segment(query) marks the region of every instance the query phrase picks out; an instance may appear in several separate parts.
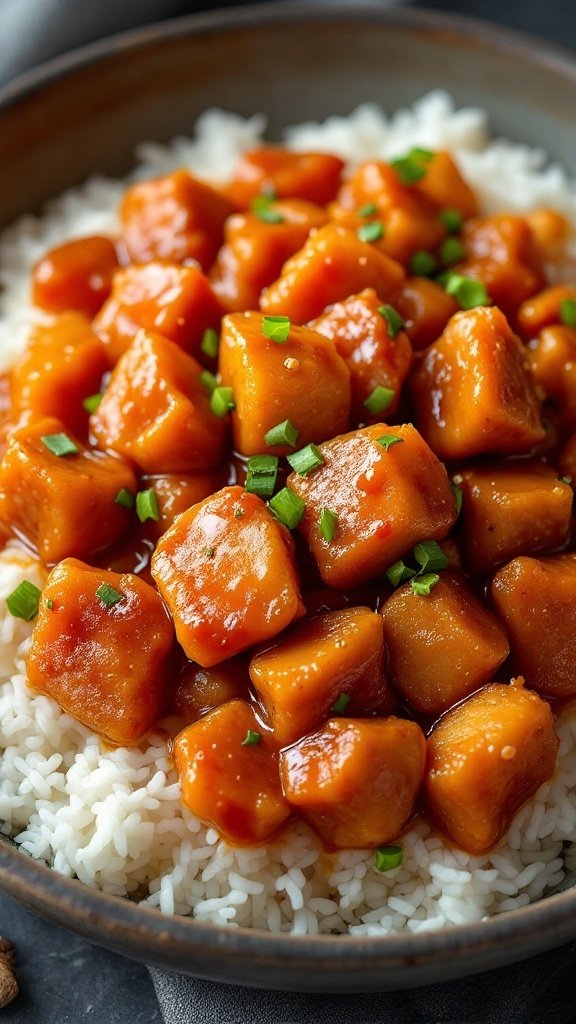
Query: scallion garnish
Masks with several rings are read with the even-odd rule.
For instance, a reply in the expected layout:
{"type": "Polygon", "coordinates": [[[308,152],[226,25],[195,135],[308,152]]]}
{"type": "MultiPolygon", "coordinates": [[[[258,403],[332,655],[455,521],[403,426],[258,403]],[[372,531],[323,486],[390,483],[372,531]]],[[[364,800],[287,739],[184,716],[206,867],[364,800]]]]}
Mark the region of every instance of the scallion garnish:
{"type": "Polygon", "coordinates": [[[461,514],[463,499],[463,492],[461,487],[452,480],[450,485],[456,501],[457,512],[457,516],[461,514]]]}
{"type": "Polygon", "coordinates": [[[562,323],[570,327],[576,327],[576,299],[566,298],[560,302],[560,315],[562,323]]]}
{"type": "Polygon", "coordinates": [[[363,403],[364,407],[368,409],[371,414],[375,415],[386,410],[391,404],[395,396],[395,390],[380,385],[377,385],[363,403]]]}
{"type": "Polygon", "coordinates": [[[372,221],[360,226],[358,229],[357,234],[361,241],[369,243],[379,241],[384,235],[384,230],[382,222],[378,220],[372,221]]]}
{"type": "Polygon", "coordinates": [[[108,608],[112,608],[123,599],[123,595],[107,583],[102,583],[97,589],[95,593],[101,602],[108,608]]]}
{"type": "Polygon", "coordinates": [[[448,231],[452,233],[458,233],[462,226],[463,216],[459,210],[451,208],[447,208],[442,210],[441,209],[439,216],[441,221],[448,231]]]}
{"type": "Polygon", "coordinates": [[[207,370],[203,370],[200,374],[199,378],[201,383],[205,387],[208,392],[212,393],[218,385],[218,381],[215,375],[207,370]]]}
{"type": "Polygon", "coordinates": [[[558,481],[566,485],[571,486],[572,484],[572,477],[570,476],[558,476],[558,481]]]}
{"type": "Polygon", "coordinates": [[[403,438],[396,436],[397,435],[386,434],[375,440],[377,441],[375,442],[382,446],[386,452],[388,449],[395,444],[403,442],[403,438]]]}
{"type": "Polygon", "coordinates": [[[432,589],[440,580],[440,577],[435,573],[431,573],[426,575],[416,576],[411,580],[411,586],[414,593],[420,596],[429,596],[432,589]]]}
{"type": "Polygon", "coordinates": [[[372,202],[368,202],[358,207],[356,212],[359,217],[369,217],[373,216],[378,212],[376,204],[372,202]]]}
{"type": "Polygon", "coordinates": [[[327,508],[322,508],[319,518],[319,528],[323,538],[327,543],[331,543],[334,537],[338,521],[337,515],[327,508]]]}
{"type": "Polygon", "coordinates": [[[375,869],[379,872],[386,872],[397,868],[402,864],[403,856],[403,852],[402,847],[394,845],[388,845],[377,848],[375,855],[375,869]]]}
{"type": "Polygon", "coordinates": [[[439,252],[441,262],[446,266],[453,264],[465,258],[465,250],[463,245],[458,238],[451,236],[442,241],[439,252]]]}
{"type": "Polygon", "coordinates": [[[116,495],[114,501],[119,506],[129,509],[133,508],[135,502],[134,495],[126,488],[121,488],[116,495]]]}
{"type": "Polygon", "coordinates": [[[404,320],[394,307],[388,304],[385,304],[378,307],[378,313],[387,321],[388,329],[388,334],[391,339],[395,339],[400,330],[402,330],[404,326],[404,320]]]}
{"type": "Polygon", "coordinates": [[[212,392],[210,403],[210,407],[213,413],[220,418],[224,416],[230,411],[235,409],[235,405],[232,388],[224,386],[216,386],[212,392]]]}
{"type": "Polygon", "coordinates": [[[287,445],[294,448],[300,432],[292,423],[289,419],[288,419],[276,425],[266,432],[264,439],[267,446],[270,447],[278,445],[287,445]]]}
{"type": "Polygon", "coordinates": [[[398,560],[386,571],[386,575],[391,585],[395,587],[411,579],[416,575],[416,571],[406,565],[403,560],[398,560]]]}
{"type": "Polygon", "coordinates": [[[287,456],[287,461],[295,472],[302,476],[306,475],[314,469],[319,467],[325,463],[323,457],[317,446],[311,443],[302,449],[287,456]]]}
{"type": "Polygon", "coordinates": [[[342,714],[346,709],[351,700],[351,696],[346,693],[341,693],[331,707],[330,711],[335,714],[342,714]]]}
{"type": "Polygon", "coordinates": [[[285,343],[288,339],[291,326],[291,322],[289,318],[282,315],[272,316],[274,315],[264,315],[261,329],[263,336],[277,343],[281,344],[285,343]]]}
{"type": "Polygon", "coordinates": [[[438,278],[447,293],[455,298],[462,309],[470,309],[477,306],[490,305],[490,300],[485,285],[481,282],[453,271],[447,271],[438,278]]]}
{"type": "Polygon", "coordinates": [[[250,205],[250,211],[262,221],[266,223],[273,224],[283,223],[285,218],[280,212],[271,208],[274,201],[274,197],[265,195],[258,195],[253,198],[250,205]]]}
{"type": "MultiPolygon", "coordinates": [[[[275,488],[279,461],[277,456],[270,455],[257,455],[248,459],[247,468],[247,477],[245,485],[245,490],[250,493],[254,493],[261,498],[268,499],[272,497],[275,488]]],[[[235,508],[235,516],[237,511],[235,508]]]]}
{"type": "Polygon", "coordinates": [[[412,256],[410,262],[410,270],[415,276],[430,277],[438,271],[438,261],[434,255],[426,250],[417,250],[412,256]]]}
{"type": "Polygon", "coordinates": [[[434,540],[420,542],[413,548],[413,555],[420,568],[420,574],[425,572],[432,573],[444,569],[448,564],[448,560],[439,544],[434,540]]]}
{"type": "Polygon", "coordinates": [[[8,610],[13,617],[19,618],[25,621],[31,621],[38,613],[41,590],[28,580],[23,580],[7,598],[6,602],[8,610]]]}
{"type": "Polygon", "coordinates": [[[138,492],[136,496],[136,510],[139,520],[143,523],[150,519],[157,522],[160,520],[160,514],[157,497],[155,491],[151,488],[138,492]]]}
{"type": "Polygon", "coordinates": [[[104,393],[100,392],[87,397],[82,402],[83,407],[88,414],[92,414],[98,409],[104,393]]]}
{"type": "Polygon", "coordinates": [[[391,161],[391,165],[403,184],[414,184],[421,180],[426,174],[426,164],[430,162],[435,156],[434,152],[418,147],[413,147],[406,156],[391,161]]]}
{"type": "Polygon", "coordinates": [[[204,331],[201,343],[201,349],[204,354],[210,358],[216,358],[218,353],[219,340],[217,331],[212,328],[208,328],[204,331]]]}
{"type": "Polygon", "coordinates": [[[52,599],[46,597],[45,601],[45,605],[48,610],[53,610],[54,606],[54,603],[52,599]]]}
{"type": "Polygon", "coordinates": [[[50,452],[58,457],[62,457],[78,453],[79,449],[75,442],[64,433],[55,433],[57,434],[43,435],[41,438],[42,443],[50,452]]]}
{"type": "Polygon", "coordinates": [[[291,530],[297,527],[305,511],[305,502],[297,495],[286,486],[280,491],[269,501],[269,507],[280,521],[291,530]]]}
{"type": "Polygon", "coordinates": [[[246,735],[244,739],[241,743],[241,746],[254,746],[258,745],[261,739],[261,734],[254,730],[248,729],[246,735]]]}

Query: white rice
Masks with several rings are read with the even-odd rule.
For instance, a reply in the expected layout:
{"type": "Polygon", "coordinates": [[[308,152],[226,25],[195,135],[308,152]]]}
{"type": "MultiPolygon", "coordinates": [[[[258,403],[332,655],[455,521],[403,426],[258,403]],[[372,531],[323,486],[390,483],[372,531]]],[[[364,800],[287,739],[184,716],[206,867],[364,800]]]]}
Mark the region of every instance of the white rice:
{"type": "MultiPolygon", "coordinates": [[[[167,914],[193,914],[201,921],[305,934],[349,932],[358,935],[430,930],[473,921],[527,904],[561,883],[576,862],[576,701],[557,720],[560,748],[556,773],[518,813],[507,837],[492,853],[479,858],[451,848],[419,820],[403,838],[403,865],[385,875],[375,872],[373,851],[345,851],[327,857],[313,833],[303,824],[293,825],[269,848],[233,849],[181,806],[177,777],[169,760],[167,742],[177,723],[165,722],[135,749],[112,750],[48,698],[33,693],[26,685],[25,659],[31,627],[5,613],[5,598],[24,577],[41,585],[42,569],[18,544],[12,542],[0,556],[0,721],[0,829],[29,854],[52,865],[55,870],[113,894],[129,894],[167,914]]],[[[560,168],[548,166],[544,152],[503,141],[490,142],[485,115],[477,110],[456,110],[447,94],[435,92],[388,119],[377,106],[364,105],[348,118],[332,118],[322,125],[307,124],[287,131],[290,147],[337,152],[352,163],[371,157],[394,157],[417,145],[451,149],[487,212],[551,206],[567,214],[576,227],[576,189],[560,168]]],[[[126,183],[95,178],[51,202],[41,218],[26,217],[0,236],[0,369],[9,366],[25,343],[32,322],[40,316],[30,308],[28,295],[30,266],[47,248],[69,238],[94,233],[113,233],[117,226],[116,207],[126,183]]],[[[239,153],[259,142],[266,123],[260,116],[247,121],[220,111],[207,111],[198,122],[196,140],[178,138],[168,147],[147,142],[138,148],[139,163],[130,178],[156,175],[184,165],[203,178],[225,180],[239,153]]]]}

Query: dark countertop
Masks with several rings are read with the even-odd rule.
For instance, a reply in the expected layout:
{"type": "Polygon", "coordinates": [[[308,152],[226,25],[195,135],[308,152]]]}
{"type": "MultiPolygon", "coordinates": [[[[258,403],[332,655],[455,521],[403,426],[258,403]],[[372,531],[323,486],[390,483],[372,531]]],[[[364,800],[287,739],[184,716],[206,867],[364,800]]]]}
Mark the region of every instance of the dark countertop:
{"type": "MultiPolygon", "coordinates": [[[[151,1024],[162,1020],[150,977],[145,967],[93,946],[60,928],[37,918],[22,909],[10,898],[0,895],[0,933],[10,939],[17,951],[17,974],[21,989],[19,998],[2,1012],[2,1024],[80,1024],[85,1021],[94,1024],[151,1024]]],[[[28,37],[22,51],[22,60],[29,64],[89,40],[138,24],[194,10],[233,5],[234,0],[227,0],[227,4],[193,2],[189,0],[89,0],[0,0],[0,28],[7,26],[14,33],[15,11],[21,13],[27,36],[35,20],[34,11],[45,13],[49,3],[57,14],[74,5],[74,19],[62,19],[61,27],[53,20],[48,33],[42,32],[36,44],[28,37]]],[[[525,0],[520,4],[507,4],[499,0],[419,0],[419,7],[467,14],[494,21],[576,47],[576,0],[525,0]]],[[[16,61],[4,53],[0,60],[0,68],[16,72],[16,61]]]]}

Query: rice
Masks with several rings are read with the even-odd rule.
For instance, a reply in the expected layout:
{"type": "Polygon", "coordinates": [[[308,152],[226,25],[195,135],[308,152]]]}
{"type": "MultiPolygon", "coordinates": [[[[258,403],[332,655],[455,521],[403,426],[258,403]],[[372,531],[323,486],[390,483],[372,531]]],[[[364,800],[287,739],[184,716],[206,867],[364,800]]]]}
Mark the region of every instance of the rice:
{"type": "MultiPolygon", "coordinates": [[[[201,921],[302,934],[343,933],[366,935],[437,930],[449,924],[465,924],[526,905],[559,885],[576,866],[576,704],[568,705],[557,721],[560,746],[556,773],[516,815],[506,840],[486,856],[472,856],[447,845],[420,819],[403,836],[403,863],[384,875],[375,871],[373,851],[344,851],[328,856],[311,830],[301,823],[293,824],[269,847],[233,849],[181,805],[178,781],[168,754],[168,741],[177,729],[176,721],[164,721],[134,749],[112,749],[48,698],[34,693],[26,685],[25,662],[31,627],[5,613],[5,598],[24,577],[42,586],[43,570],[19,544],[12,541],[0,556],[0,800],[0,830],[34,858],[47,862],[59,873],[118,896],[128,895],[167,914],[192,914],[201,921]]],[[[553,206],[567,215],[576,228],[576,189],[561,168],[547,164],[544,152],[501,140],[490,142],[486,117],[479,109],[456,110],[448,95],[437,91],[388,119],[376,105],[364,105],[348,118],[334,117],[320,125],[305,124],[286,132],[290,147],[339,153],[352,164],[370,157],[392,158],[417,145],[451,150],[486,212],[553,206]]],[[[8,367],[25,343],[31,324],[42,316],[30,307],[28,295],[30,266],[49,247],[71,237],[117,230],[116,207],[126,183],[96,178],[52,201],[41,218],[25,217],[0,237],[0,369],[8,367]]],[[[225,180],[241,152],[259,143],[266,123],[261,116],[246,120],[222,111],[207,111],[198,121],[195,140],[176,138],[170,146],[142,143],[130,180],[160,174],[185,165],[200,177],[225,180]]]]}

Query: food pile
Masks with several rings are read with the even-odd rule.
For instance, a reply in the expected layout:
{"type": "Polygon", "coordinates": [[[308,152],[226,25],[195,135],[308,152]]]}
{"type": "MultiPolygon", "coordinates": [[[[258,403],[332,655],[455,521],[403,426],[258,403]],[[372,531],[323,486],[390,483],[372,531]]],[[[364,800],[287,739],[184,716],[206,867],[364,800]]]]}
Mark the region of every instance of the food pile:
{"type": "Polygon", "coordinates": [[[484,217],[449,153],[415,148],[396,161],[364,161],[348,178],[338,157],[267,147],[245,153],[227,187],[213,187],[182,170],[129,186],[122,203],[120,237],[86,237],[50,249],[34,268],[31,295],[46,317],[34,329],[26,351],[2,381],[0,526],[35,551],[48,571],[43,590],[26,580],[7,599],[11,615],[35,622],[27,668],[29,684],[114,745],[137,746],[155,722],[171,714],[182,721],[172,749],[185,805],[233,845],[266,844],[296,815],[309,823],[329,849],[376,848],[378,870],[390,870],[402,861],[398,837],[417,813],[463,850],[482,854],[502,840],[516,811],[554,773],[558,744],[553,721],[566,699],[576,696],[576,556],[572,539],[572,476],[576,476],[576,288],[570,284],[567,220],[551,210],[484,217]]]}

